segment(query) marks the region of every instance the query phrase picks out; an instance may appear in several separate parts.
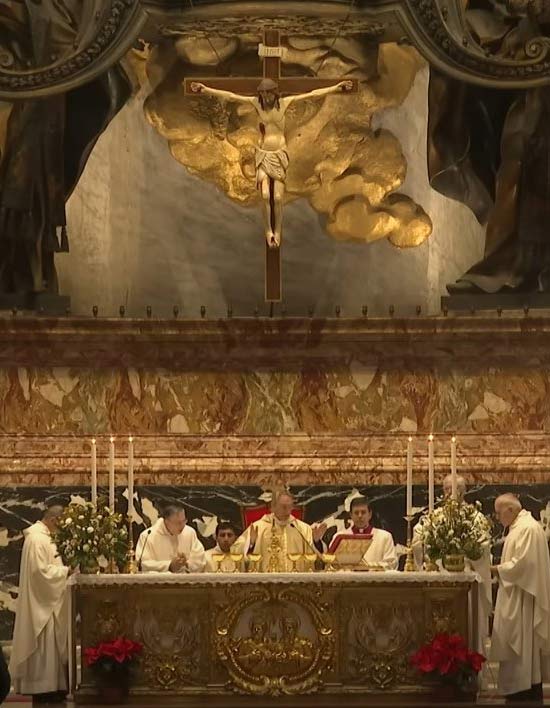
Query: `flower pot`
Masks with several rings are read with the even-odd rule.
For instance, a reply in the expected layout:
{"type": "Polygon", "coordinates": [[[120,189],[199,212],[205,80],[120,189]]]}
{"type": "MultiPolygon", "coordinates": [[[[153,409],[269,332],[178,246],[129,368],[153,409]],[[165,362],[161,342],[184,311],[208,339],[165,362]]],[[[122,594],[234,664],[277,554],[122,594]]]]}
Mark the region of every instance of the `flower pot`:
{"type": "Polygon", "coordinates": [[[476,691],[465,691],[455,684],[449,683],[441,683],[434,686],[432,695],[435,702],[444,704],[461,703],[471,703],[475,705],[477,693],[476,691]]]}
{"type": "Polygon", "coordinates": [[[443,565],[446,570],[450,572],[464,572],[465,566],[465,558],[463,554],[455,554],[451,555],[445,555],[443,559],[443,565]]]}
{"type": "Polygon", "coordinates": [[[108,680],[99,680],[97,685],[98,689],[98,701],[103,705],[120,705],[126,703],[129,693],[129,683],[127,677],[120,676],[118,681],[108,680]]]}
{"type": "Polygon", "coordinates": [[[80,563],[80,572],[83,574],[97,574],[101,571],[97,560],[93,559],[89,559],[85,562],[80,563]]]}

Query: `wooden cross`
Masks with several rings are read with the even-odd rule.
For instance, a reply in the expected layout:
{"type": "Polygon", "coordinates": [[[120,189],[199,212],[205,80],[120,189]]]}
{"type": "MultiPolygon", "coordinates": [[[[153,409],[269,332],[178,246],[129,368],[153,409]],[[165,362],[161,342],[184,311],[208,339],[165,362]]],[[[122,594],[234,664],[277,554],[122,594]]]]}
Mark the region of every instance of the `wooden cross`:
{"type": "MultiPolygon", "coordinates": [[[[277,81],[281,96],[306,93],[313,90],[332,86],[344,79],[328,79],[304,77],[281,77],[281,59],[283,55],[283,48],[280,44],[280,34],[278,30],[265,30],[263,34],[263,45],[260,45],[259,54],[262,59],[263,69],[263,76],[242,78],[236,77],[214,77],[202,78],[194,77],[186,79],[184,85],[186,94],[197,96],[191,89],[191,83],[199,82],[212,88],[230,91],[235,93],[256,95],[258,85],[263,78],[269,78],[277,81]]],[[[280,302],[282,298],[281,257],[279,248],[270,248],[266,242],[265,247],[265,301],[270,302],[280,302]]],[[[353,90],[345,92],[352,93],[357,92],[357,81],[353,80],[353,90]]]]}

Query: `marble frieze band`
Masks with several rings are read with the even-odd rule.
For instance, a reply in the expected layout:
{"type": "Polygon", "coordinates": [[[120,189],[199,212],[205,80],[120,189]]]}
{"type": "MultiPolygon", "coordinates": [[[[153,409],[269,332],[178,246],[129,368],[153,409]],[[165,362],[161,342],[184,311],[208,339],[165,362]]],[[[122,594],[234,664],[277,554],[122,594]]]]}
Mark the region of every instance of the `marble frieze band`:
{"type": "MultiPolygon", "coordinates": [[[[294,485],[323,484],[389,485],[405,483],[407,434],[391,433],[381,435],[282,435],[278,436],[146,435],[134,437],[135,485],[227,485],[250,484],[270,488],[275,482],[294,485]]],[[[88,436],[0,435],[0,486],[76,486],[89,484],[91,440],[88,436]]],[[[458,439],[458,472],[464,476],[469,484],[533,484],[547,482],[550,466],[550,436],[541,433],[503,435],[465,434],[458,439]]],[[[450,435],[435,435],[435,458],[436,480],[439,484],[450,468],[450,435]]],[[[425,484],[427,475],[427,436],[414,436],[414,464],[415,484],[425,484]]],[[[125,486],[127,465],[127,436],[117,438],[115,466],[118,486],[125,486]]],[[[97,438],[97,460],[99,485],[107,484],[108,454],[108,436],[97,438]]]]}

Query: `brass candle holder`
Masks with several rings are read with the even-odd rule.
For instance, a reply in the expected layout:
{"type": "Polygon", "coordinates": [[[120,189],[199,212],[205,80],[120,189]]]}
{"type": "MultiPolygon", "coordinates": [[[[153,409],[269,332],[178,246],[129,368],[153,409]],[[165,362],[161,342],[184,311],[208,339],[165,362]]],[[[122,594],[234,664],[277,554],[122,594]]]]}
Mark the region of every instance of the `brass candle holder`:
{"type": "Polygon", "coordinates": [[[416,572],[416,565],[414,559],[414,554],[412,546],[412,522],[414,517],[411,515],[407,515],[404,517],[407,522],[407,552],[405,565],[404,570],[406,572],[416,572]]]}
{"type": "Polygon", "coordinates": [[[135,553],[133,540],[132,525],[132,520],[130,516],[127,517],[128,529],[128,549],[126,557],[126,563],[124,568],[124,572],[128,574],[138,574],[138,567],[137,563],[135,559],[135,553]]]}

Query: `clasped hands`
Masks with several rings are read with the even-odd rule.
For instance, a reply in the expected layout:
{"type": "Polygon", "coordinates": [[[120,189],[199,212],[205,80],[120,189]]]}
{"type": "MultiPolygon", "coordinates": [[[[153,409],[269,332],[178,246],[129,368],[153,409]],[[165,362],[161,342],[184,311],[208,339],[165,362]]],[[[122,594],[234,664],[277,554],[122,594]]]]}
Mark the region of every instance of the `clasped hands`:
{"type": "Polygon", "coordinates": [[[188,562],[184,553],[179,553],[171,562],[169,567],[169,571],[173,573],[177,573],[183,571],[187,566],[188,562]]]}

